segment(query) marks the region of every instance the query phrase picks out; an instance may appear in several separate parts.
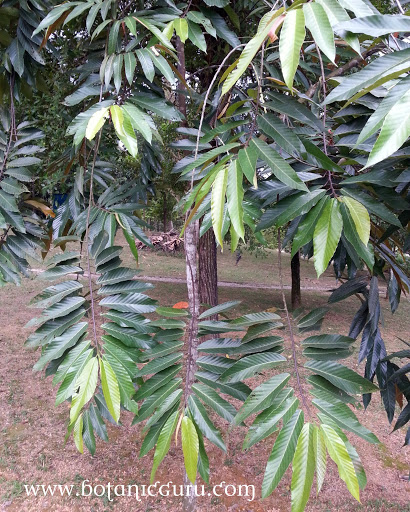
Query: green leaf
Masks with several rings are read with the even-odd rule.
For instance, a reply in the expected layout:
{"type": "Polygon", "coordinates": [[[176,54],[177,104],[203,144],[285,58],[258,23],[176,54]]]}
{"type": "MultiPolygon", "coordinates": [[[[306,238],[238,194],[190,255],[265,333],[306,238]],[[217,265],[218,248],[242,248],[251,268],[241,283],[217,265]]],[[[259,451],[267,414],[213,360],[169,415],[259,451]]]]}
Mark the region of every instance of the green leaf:
{"type": "Polygon", "coordinates": [[[90,453],[94,456],[96,447],[95,440],[94,430],[92,421],[92,417],[90,412],[91,408],[84,411],[83,415],[83,441],[90,453]]]}
{"type": "Polygon", "coordinates": [[[290,379],[290,374],[286,373],[277,375],[264,382],[253,390],[244,403],[238,412],[235,418],[235,424],[237,425],[241,423],[251,415],[268,407],[271,406],[274,400],[290,379]]]}
{"type": "Polygon", "coordinates": [[[236,83],[245,72],[264,41],[269,35],[271,30],[277,30],[282,22],[283,20],[283,8],[276,11],[271,11],[263,16],[259,24],[256,35],[247,43],[238,60],[235,68],[227,77],[223,85],[221,94],[223,95],[227,93],[236,83]]]}
{"type": "Polygon", "coordinates": [[[400,99],[409,91],[410,77],[409,75],[401,80],[391,88],[373,113],[369,118],[366,124],[360,133],[355,145],[357,146],[365,141],[380,129],[386,116],[397,102],[400,99]]]}
{"type": "Polygon", "coordinates": [[[121,22],[117,20],[115,21],[114,21],[110,29],[108,43],[107,48],[107,52],[109,55],[115,53],[117,49],[117,45],[119,32],[121,22]]]}
{"type": "Polygon", "coordinates": [[[174,365],[162,371],[155,374],[141,385],[134,396],[134,399],[137,401],[141,400],[151,395],[158,389],[168,383],[172,378],[176,376],[181,369],[181,365],[174,365]]]}
{"type": "Polygon", "coordinates": [[[124,145],[132,157],[136,158],[138,154],[138,144],[132,124],[131,118],[127,115],[123,116],[123,122],[122,126],[123,130],[123,134],[121,134],[116,130],[118,137],[124,145]]]}
{"type": "Polygon", "coordinates": [[[334,63],[336,52],[333,31],[327,15],[323,7],[319,3],[313,2],[311,3],[307,3],[303,5],[303,11],[306,23],[306,27],[311,33],[315,41],[324,54],[328,57],[330,61],[334,63]]]}
{"type": "Polygon", "coordinates": [[[401,147],[406,141],[410,134],[410,91],[407,91],[397,102],[388,113],[385,118],[379,135],[367,161],[365,168],[372,166],[386,159],[401,147]]]}
{"type": "Polygon", "coordinates": [[[286,424],[282,428],[275,442],[267,464],[262,485],[262,498],[268,497],[278,485],[294,456],[295,451],[298,439],[303,426],[304,420],[303,411],[297,410],[286,424]]]}
{"type": "Polygon", "coordinates": [[[341,84],[330,92],[323,104],[329,104],[336,101],[348,100],[358,93],[362,95],[392,78],[401,74],[410,68],[409,58],[410,54],[410,48],[394,52],[383,56],[373,61],[360,71],[345,77],[341,84]]]}
{"type": "Polygon", "coordinates": [[[195,374],[197,379],[201,382],[218,391],[221,393],[226,394],[230,396],[243,402],[248,397],[251,392],[251,390],[248,386],[243,383],[239,382],[230,384],[224,384],[219,382],[218,379],[219,375],[209,372],[196,372],[195,374]]]}
{"type": "Polygon", "coordinates": [[[291,490],[292,512],[303,512],[309,498],[314,476],[315,464],[315,457],[313,440],[314,434],[314,427],[311,423],[306,423],[301,430],[298,440],[295,453],[292,464],[293,468],[291,486],[291,490]]]}
{"type": "Polygon", "coordinates": [[[108,361],[103,359],[99,359],[100,367],[101,383],[104,397],[109,411],[114,420],[118,423],[120,415],[120,392],[117,379],[115,374],[108,361]]]}
{"type": "Polygon", "coordinates": [[[180,352],[174,354],[170,354],[166,356],[154,359],[148,363],[142,368],[137,372],[137,376],[142,376],[160,372],[161,371],[178,362],[181,359],[182,355],[180,352]]]}
{"type": "Polygon", "coordinates": [[[265,142],[257,138],[252,138],[251,144],[257,148],[260,158],[266,162],[266,163],[271,169],[276,178],[283,183],[294,189],[301,190],[307,192],[308,190],[306,186],[291,166],[272,148],[265,142]]]}
{"type": "Polygon", "coordinates": [[[381,36],[398,32],[410,32],[410,19],[404,15],[402,16],[397,14],[391,15],[386,14],[382,15],[378,14],[356,18],[339,24],[335,28],[336,33],[343,33],[346,31],[358,34],[366,34],[376,38],[381,36]]]}
{"type": "Polygon", "coordinates": [[[359,202],[352,198],[348,197],[343,197],[341,200],[346,204],[350,212],[350,214],[354,222],[358,236],[365,246],[367,246],[369,241],[370,235],[370,219],[369,214],[366,208],[359,202]]]}
{"type": "Polygon", "coordinates": [[[198,467],[198,471],[200,475],[205,482],[209,484],[209,459],[205,447],[202,435],[198,429],[195,425],[199,440],[199,450],[198,467]]]}
{"type": "Polygon", "coordinates": [[[228,301],[230,302],[223,303],[208,309],[205,311],[198,317],[200,320],[220,313],[224,311],[228,310],[236,306],[242,302],[240,301],[228,301]]]}
{"type": "Polygon", "coordinates": [[[318,416],[321,422],[332,427],[343,441],[354,466],[360,489],[364,489],[367,484],[367,479],[364,468],[361,461],[359,456],[355,448],[351,445],[346,436],[337,424],[327,416],[318,412],[318,416]]]}
{"type": "Polygon", "coordinates": [[[141,447],[139,456],[142,457],[148,453],[156,444],[162,429],[169,417],[177,411],[178,407],[174,406],[175,407],[163,415],[157,423],[150,428],[143,441],[141,447]]]}
{"type": "MultiPolygon", "coordinates": [[[[270,91],[267,93],[268,97],[272,98],[274,101],[264,103],[264,106],[274,111],[288,116],[312,128],[317,132],[323,132],[323,125],[320,119],[317,118],[307,106],[298,102],[298,100],[290,96],[287,96],[282,93],[270,91]]],[[[306,139],[304,143],[305,146],[306,139]]],[[[309,149],[308,154],[309,156],[309,149]]]]}
{"type": "Polygon", "coordinates": [[[343,233],[347,240],[351,245],[353,249],[357,254],[366,264],[372,270],[374,263],[374,255],[370,248],[372,246],[366,247],[359,238],[357,232],[356,227],[348,209],[346,208],[345,204],[341,204],[341,211],[343,222],[343,233]]]}
{"type": "Polygon", "coordinates": [[[245,234],[243,220],[243,205],[242,207],[244,193],[243,184],[242,173],[239,165],[238,160],[233,160],[228,167],[227,182],[227,187],[226,191],[228,212],[233,226],[238,236],[244,240],[245,234]]]}
{"type": "Polygon", "coordinates": [[[76,390],[72,397],[70,413],[70,424],[75,422],[82,408],[92,397],[96,389],[98,377],[98,361],[96,357],[94,357],[88,361],[81,373],[77,378],[75,382],[75,386],[76,390]]]}
{"type": "Polygon", "coordinates": [[[225,205],[225,196],[228,180],[228,168],[224,166],[217,174],[212,186],[211,202],[212,222],[215,237],[221,248],[223,248],[223,238],[222,233],[224,209],[225,205]]]}
{"type": "Polygon", "coordinates": [[[90,118],[87,124],[85,135],[88,140],[93,140],[98,131],[102,128],[106,121],[108,117],[108,113],[109,107],[105,107],[96,111],[90,118]]]}
{"type": "Polygon", "coordinates": [[[326,446],[324,437],[322,431],[316,426],[314,426],[313,439],[313,444],[315,456],[316,466],[317,493],[319,494],[323,484],[326,472],[327,457],[326,456],[326,446]]]}
{"type": "Polygon", "coordinates": [[[34,297],[29,303],[31,307],[41,308],[45,308],[50,306],[55,303],[59,302],[65,297],[74,293],[82,289],[83,285],[77,281],[66,281],[46,288],[39,294],[34,297]]]}
{"type": "Polygon", "coordinates": [[[345,482],[348,489],[354,498],[360,502],[360,494],[359,485],[354,466],[344,443],[335,430],[328,425],[321,424],[320,431],[322,432],[326,446],[330,456],[337,465],[340,477],[345,482]]]}
{"type": "Polygon", "coordinates": [[[145,431],[149,429],[153,425],[161,418],[171,410],[172,411],[174,407],[179,405],[181,401],[181,397],[183,393],[183,389],[177,389],[170,394],[162,403],[156,410],[146,423],[143,430],[145,431]]]}
{"type": "Polygon", "coordinates": [[[125,73],[128,83],[131,85],[133,81],[135,69],[136,67],[136,60],[135,55],[131,52],[126,52],[124,55],[124,65],[125,73]]]}
{"type": "Polygon", "coordinates": [[[54,319],[66,316],[70,313],[78,309],[83,305],[85,301],[84,297],[72,296],[74,297],[66,297],[59,302],[51,306],[44,310],[41,316],[33,319],[28,322],[25,327],[31,327],[39,324],[50,319],[54,319]]]}
{"type": "Polygon", "coordinates": [[[272,323],[282,318],[278,315],[268,311],[263,311],[265,312],[252,313],[244,315],[231,321],[232,326],[245,328],[255,326],[261,324],[265,324],[267,327],[269,324],[273,327],[272,323]]]}
{"type": "Polygon", "coordinates": [[[153,80],[155,75],[155,71],[151,56],[147,49],[139,49],[137,50],[136,51],[136,55],[140,63],[145,76],[151,83],[153,80]]]}
{"type": "Polygon", "coordinates": [[[343,227],[343,222],[338,200],[333,198],[326,203],[326,204],[317,222],[314,232],[313,240],[314,248],[314,264],[318,277],[326,270],[328,265],[334,254],[340,239],[343,227]]]}
{"type": "Polygon", "coordinates": [[[332,172],[339,173],[344,173],[344,169],[338,165],[321,150],[318,146],[307,140],[304,140],[303,143],[306,149],[307,153],[307,161],[312,164],[319,169],[323,169],[328,170],[332,172]]]}
{"type": "Polygon", "coordinates": [[[133,419],[133,424],[139,423],[147,418],[153,413],[156,408],[161,406],[165,401],[173,392],[179,388],[182,380],[180,378],[172,380],[165,385],[160,388],[154,393],[146,399],[141,407],[137,416],[133,419]]]}
{"type": "Polygon", "coordinates": [[[309,347],[304,349],[302,353],[304,357],[311,359],[327,361],[337,360],[346,358],[353,354],[353,351],[348,348],[342,349],[322,349],[309,347]]]}
{"type": "Polygon", "coordinates": [[[173,21],[173,25],[175,29],[176,34],[184,44],[188,37],[188,23],[186,19],[184,18],[177,18],[173,21]]]}
{"type": "Polygon", "coordinates": [[[172,436],[174,432],[178,422],[179,411],[177,410],[169,417],[162,429],[159,435],[157,444],[154,456],[153,465],[151,473],[150,481],[151,485],[154,481],[156,472],[160,464],[168,452],[170,447],[172,436]]]}
{"type": "MultiPolygon", "coordinates": [[[[337,0],[316,0],[316,2],[322,5],[327,14],[333,29],[333,31],[338,24],[346,21],[350,21],[350,17],[344,8],[340,4],[337,0]]],[[[353,35],[349,32],[344,31],[342,36],[351,47],[360,55],[360,45],[357,37],[353,35]]]]}
{"type": "Polygon", "coordinates": [[[112,105],[109,110],[110,110],[110,114],[114,127],[115,130],[120,138],[125,136],[124,127],[123,128],[124,118],[123,113],[121,107],[117,105],[112,105]]]}
{"type": "Polygon", "coordinates": [[[166,47],[171,50],[174,50],[174,48],[168,39],[163,35],[161,31],[146,18],[138,18],[134,16],[132,17],[125,18],[125,22],[132,33],[136,37],[138,37],[138,32],[134,29],[135,25],[135,21],[133,24],[133,20],[135,20],[146,28],[166,47]]]}
{"type": "Polygon", "coordinates": [[[12,212],[19,212],[19,209],[16,203],[16,198],[12,195],[11,195],[0,189],[0,204],[1,204],[3,208],[12,212]]]}
{"type": "Polygon", "coordinates": [[[187,415],[182,418],[181,428],[182,446],[184,457],[185,470],[188,478],[192,484],[195,484],[197,471],[199,448],[199,441],[195,426],[191,419],[187,415]]]}
{"type": "Polygon", "coordinates": [[[243,444],[243,449],[247,449],[269,436],[278,430],[278,424],[281,419],[284,426],[289,419],[295,412],[299,404],[298,398],[292,397],[288,398],[282,401],[282,396],[287,396],[293,392],[289,389],[286,389],[278,395],[271,406],[260,414],[259,414],[250,428],[243,444]],[[280,406],[277,406],[277,402],[279,402],[280,406]]]}
{"type": "Polygon", "coordinates": [[[33,33],[33,36],[37,34],[45,28],[47,28],[57,21],[61,16],[63,14],[68,10],[72,8],[75,4],[70,2],[58,6],[52,9],[36,28],[33,33]]]}
{"type": "Polygon", "coordinates": [[[184,309],[180,309],[171,307],[159,307],[155,309],[157,314],[162,316],[171,317],[188,316],[188,311],[184,309]]]}
{"type": "Polygon", "coordinates": [[[159,358],[174,352],[179,349],[181,349],[184,345],[183,340],[175,342],[177,341],[164,342],[159,344],[155,346],[151,349],[145,350],[141,358],[142,360],[159,358]]]}
{"type": "Polygon", "coordinates": [[[318,375],[312,375],[306,378],[308,382],[313,385],[313,388],[308,391],[315,397],[330,403],[336,399],[345,403],[356,404],[358,400],[335,386],[328,381],[324,378],[318,375]]]}
{"type": "Polygon", "coordinates": [[[378,438],[368,429],[362,425],[360,423],[348,405],[342,403],[334,402],[330,404],[322,400],[314,399],[312,402],[320,411],[329,417],[341,428],[354,433],[368,442],[374,444],[378,444],[379,442],[378,438]]]}
{"type": "Polygon", "coordinates": [[[57,359],[64,354],[65,351],[75,345],[87,331],[88,327],[88,322],[81,322],[69,327],[61,336],[54,338],[54,340],[46,346],[42,353],[40,358],[33,367],[33,371],[41,371],[47,363],[52,360],[57,359]]]}
{"type": "Polygon", "coordinates": [[[374,14],[379,14],[378,10],[372,5],[372,3],[366,0],[339,0],[339,3],[346,9],[353,12],[357,18],[368,16],[374,14]]]}
{"type": "Polygon", "coordinates": [[[291,156],[300,158],[301,155],[306,153],[304,146],[294,130],[285,125],[278,117],[268,113],[262,116],[258,116],[258,126],[264,133],[273,139],[273,141],[286,151],[291,156]]]}
{"type": "Polygon", "coordinates": [[[354,339],[349,337],[336,334],[329,334],[327,335],[317,335],[311,336],[302,341],[301,344],[304,348],[305,346],[323,349],[328,349],[349,348],[350,344],[354,343],[354,339]]]}
{"type": "Polygon", "coordinates": [[[303,219],[298,225],[297,230],[293,238],[292,244],[292,248],[291,257],[295,255],[299,249],[309,243],[313,238],[314,231],[317,221],[320,216],[325,204],[329,200],[328,196],[323,196],[315,206],[311,208],[303,219]]]}
{"type": "Polygon", "coordinates": [[[243,148],[239,150],[238,155],[238,161],[243,173],[251,184],[257,189],[257,184],[256,165],[258,157],[258,153],[257,149],[254,145],[250,145],[243,148]]]}
{"type": "Polygon", "coordinates": [[[202,369],[214,373],[221,375],[226,369],[231,367],[235,362],[226,357],[212,356],[203,356],[198,358],[198,366],[202,369]]]}
{"type": "Polygon", "coordinates": [[[205,408],[200,401],[195,395],[190,395],[188,402],[189,406],[189,410],[195,422],[199,429],[206,438],[222,450],[226,452],[226,447],[220,433],[215,426],[209,417],[207,412],[205,408]]]}
{"type": "Polygon", "coordinates": [[[216,37],[216,31],[211,22],[210,19],[205,16],[205,15],[198,11],[192,11],[190,10],[187,14],[187,18],[197,24],[202,24],[205,29],[212,37],[216,37]]]}
{"type": "Polygon", "coordinates": [[[289,89],[293,90],[293,82],[296,71],[299,64],[300,55],[300,51],[305,38],[305,20],[303,10],[299,8],[287,12],[281,31],[279,43],[279,51],[281,67],[284,80],[289,89]]]}
{"type": "Polygon", "coordinates": [[[24,192],[28,192],[28,191],[27,187],[15,179],[10,177],[5,177],[1,182],[0,187],[7,193],[17,196],[24,192]]]}
{"type": "Polygon", "coordinates": [[[362,394],[376,391],[379,389],[368,380],[362,377],[354,371],[338,363],[326,361],[308,361],[305,365],[305,367],[323,377],[339,388],[347,393],[358,394],[362,394]]]}
{"type": "Polygon", "coordinates": [[[244,380],[251,377],[260,371],[277,366],[286,360],[286,358],[276,353],[272,353],[266,352],[267,353],[256,354],[244,357],[238,361],[224,372],[220,377],[222,382],[236,382],[244,380]]]}
{"type": "Polygon", "coordinates": [[[73,434],[76,447],[80,453],[83,453],[83,416],[84,415],[80,414],[77,419],[74,425],[74,427],[73,434]]]}
{"type": "Polygon", "coordinates": [[[205,153],[201,153],[196,160],[194,160],[185,166],[181,170],[181,174],[184,175],[188,173],[194,169],[201,167],[205,164],[210,163],[217,156],[223,153],[226,153],[240,145],[239,143],[229,143],[215,148],[205,153]]]}
{"type": "MultiPolygon", "coordinates": [[[[326,191],[322,189],[318,189],[305,193],[305,194],[290,196],[277,203],[277,208],[280,208],[281,213],[275,218],[275,226],[283,226],[295,218],[308,212],[319,202],[326,193],[326,191]]],[[[262,224],[263,219],[262,217],[261,222],[262,224]]]]}
{"type": "Polygon", "coordinates": [[[202,51],[206,53],[207,49],[206,41],[201,29],[197,24],[192,22],[190,19],[188,22],[188,36],[191,42],[196,46],[202,51]]]}
{"type": "Polygon", "coordinates": [[[193,392],[206,404],[210,407],[220,416],[224,419],[231,423],[233,422],[237,412],[233,405],[228,402],[219,396],[217,392],[205,385],[201,384],[194,384],[192,387],[193,392]]]}
{"type": "Polygon", "coordinates": [[[166,59],[160,54],[156,55],[152,50],[148,49],[151,58],[154,65],[160,72],[165,78],[167,80],[172,84],[175,82],[175,77],[172,69],[166,59]]]}

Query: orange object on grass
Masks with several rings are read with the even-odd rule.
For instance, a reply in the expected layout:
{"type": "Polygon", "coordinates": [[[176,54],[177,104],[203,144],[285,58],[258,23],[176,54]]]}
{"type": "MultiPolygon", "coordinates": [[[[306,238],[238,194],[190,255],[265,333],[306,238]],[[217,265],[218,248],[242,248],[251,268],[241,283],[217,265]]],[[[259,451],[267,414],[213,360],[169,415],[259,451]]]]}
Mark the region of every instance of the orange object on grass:
{"type": "Polygon", "coordinates": [[[182,301],[173,305],[173,308],[178,309],[184,309],[188,308],[189,304],[186,302],[182,301]]]}

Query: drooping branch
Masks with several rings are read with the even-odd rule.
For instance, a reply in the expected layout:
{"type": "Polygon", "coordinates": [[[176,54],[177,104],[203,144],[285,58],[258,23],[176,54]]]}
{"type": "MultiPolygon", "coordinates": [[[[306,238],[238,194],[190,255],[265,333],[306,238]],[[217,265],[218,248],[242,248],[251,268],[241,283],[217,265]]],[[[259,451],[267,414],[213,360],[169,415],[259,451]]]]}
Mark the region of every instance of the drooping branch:
{"type": "Polygon", "coordinates": [[[294,336],[292,324],[287,306],[283,283],[283,276],[282,265],[281,252],[282,248],[281,243],[281,231],[279,227],[277,236],[278,248],[278,267],[279,281],[282,299],[291,343],[293,364],[297,383],[297,387],[304,407],[310,418],[311,416],[310,408],[301,381],[298,364],[297,358],[296,347],[296,342],[294,336]]]}
{"type": "MultiPolygon", "coordinates": [[[[354,68],[364,64],[366,58],[378,52],[382,49],[382,45],[378,45],[366,51],[361,55],[354,58],[342,66],[335,69],[327,75],[326,80],[327,80],[341,76],[343,76],[349,71],[354,68]]],[[[307,91],[305,95],[308,98],[312,98],[320,85],[322,78],[320,80],[311,85],[307,91]]],[[[299,101],[304,102],[307,98],[300,98],[299,101]]]]}
{"type": "Polygon", "coordinates": [[[90,219],[91,209],[93,202],[93,178],[95,166],[102,134],[102,129],[98,133],[97,141],[94,148],[94,154],[90,171],[90,177],[89,200],[86,224],[85,242],[86,246],[87,262],[88,280],[90,299],[90,305],[92,321],[93,332],[94,342],[98,353],[99,351],[99,345],[96,325],[95,308],[95,303],[94,294],[92,286],[92,280],[90,256],[89,237],[90,219]]]}

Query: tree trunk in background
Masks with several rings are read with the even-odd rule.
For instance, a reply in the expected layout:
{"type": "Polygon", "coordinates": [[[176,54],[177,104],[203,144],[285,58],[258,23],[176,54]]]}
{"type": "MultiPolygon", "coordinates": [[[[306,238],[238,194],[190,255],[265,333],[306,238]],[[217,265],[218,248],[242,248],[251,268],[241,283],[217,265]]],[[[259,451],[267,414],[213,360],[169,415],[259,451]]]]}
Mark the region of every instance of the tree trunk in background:
{"type": "Polygon", "coordinates": [[[301,290],[300,267],[300,255],[299,250],[291,260],[291,304],[293,310],[298,308],[301,304],[301,290]]]}
{"type": "Polygon", "coordinates": [[[167,202],[166,193],[163,193],[163,231],[166,232],[167,230],[167,202]]]}
{"type": "Polygon", "coordinates": [[[217,268],[217,251],[216,242],[213,230],[209,229],[199,240],[199,298],[201,303],[210,305],[215,307],[218,303],[217,268]]]}

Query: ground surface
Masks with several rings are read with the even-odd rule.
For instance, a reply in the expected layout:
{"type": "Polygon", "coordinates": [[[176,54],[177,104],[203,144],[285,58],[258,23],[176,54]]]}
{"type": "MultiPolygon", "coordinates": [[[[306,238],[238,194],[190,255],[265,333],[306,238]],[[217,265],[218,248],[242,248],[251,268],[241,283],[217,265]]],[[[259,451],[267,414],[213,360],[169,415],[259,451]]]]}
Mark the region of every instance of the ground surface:
{"type": "MultiPolygon", "coordinates": [[[[173,512],[182,509],[180,498],[166,497],[144,498],[139,503],[130,497],[117,497],[110,503],[106,494],[99,498],[75,497],[26,497],[24,485],[39,484],[74,484],[74,493],[80,491],[82,479],[97,484],[148,484],[152,460],[152,452],[142,459],[137,458],[141,442],[141,427],[131,427],[132,416],[123,414],[124,427],[109,427],[110,443],[97,443],[97,451],[95,457],[77,452],[71,439],[64,447],[64,437],[69,404],[54,407],[55,390],[43,374],[31,372],[38,355],[22,348],[27,332],[23,327],[36,311],[27,307],[29,300],[43,288],[42,283],[26,280],[20,288],[8,286],[0,290],[0,404],[0,510],[10,512],[31,511],[141,511],[156,510],[173,512]]],[[[362,495],[362,505],[355,502],[339,479],[334,464],[329,462],[328,473],[319,498],[312,497],[307,510],[313,512],[343,511],[350,512],[410,512],[410,483],[400,478],[410,470],[408,448],[402,449],[403,431],[392,434],[378,397],[376,395],[366,413],[358,412],[359,419],[379,437],[381,445],[370,445],[353,436],[349,436],[357,448],[367,472],[368,484],[362,495]]],[[[255,446],[249,453],[241,451],[244,434],[239,427],[228,434],[227,425],[216,421],[223,430],[230,449],[225,456],[212,445],[207,445],[211,468],[211,484],[225,483],[256,485],[256,500],[252,502],[236,497],[205,497],[199,499],[199,511],[215,510],[283,512],[290,510],[290,471],[270,497],[262,502],[259,498],[264,469],[275,435],[255,446]]],[[[254,282],[274,285],[278,283],[276,258],[273,253],[263,259],[245,254],[237,267],[233,256],[226,252],[219,260],[220,280],[239,283],[254,282]]],[[[274,307],[282,308],[279,290],[221,287],[220,302],[238,298],[243,301],[236,312],[261,310],[274,307]]],[[[309,289],[303,292],[304,305],[309,308],[324,304],[335,282],[330,269],[320,281],[315,280],[313,264],[302,261],[302,286],[309,289]]],[[[385,324],[383,332],[389,351],[400,348],[399,336],[408,340],[410,329],[410,305],[403,300],[399,311],[393,317],[389,312],[387,302],[382,298],[385,324]]],[[[182,258],[143,253],[140,261],[145,275],[178,278],[183,278],[184,263],[182,258]]],[[[357,307],[357,299],[353,298],[332,307],[324,322],[323,332],[345,332],[357,307]]],[[[182,482],[182,449],[174,446],[156,474],[162,484],[172,480],[176,485],[182,482]]],[[[186,299],[185,284],[158,282],[151,295],[167,306],[186,299]]],[[[290,284],[289,273],[285,273],[285,284],[290,284]]],[[[350,366],[357,368],[354,357],[350,366]]],[[[288,268],[286,255],[284,265],[288,268]]]]}

